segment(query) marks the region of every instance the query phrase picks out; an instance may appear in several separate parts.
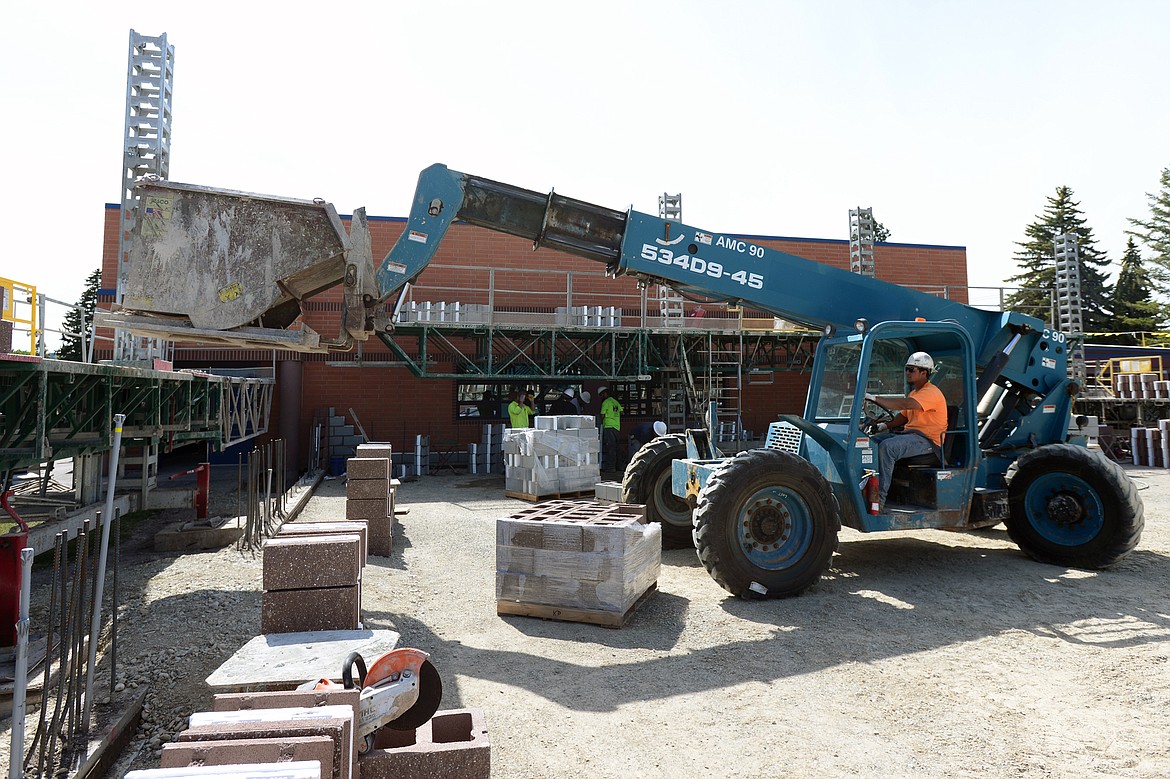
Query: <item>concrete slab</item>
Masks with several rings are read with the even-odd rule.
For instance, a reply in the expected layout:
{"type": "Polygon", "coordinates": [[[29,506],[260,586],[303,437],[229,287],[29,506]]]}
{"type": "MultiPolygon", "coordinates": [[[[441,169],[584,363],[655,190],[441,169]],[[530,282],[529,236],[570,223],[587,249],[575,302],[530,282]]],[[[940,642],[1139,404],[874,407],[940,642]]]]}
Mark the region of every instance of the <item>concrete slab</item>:
{"type": "Polygon", "coordinates": [[[217,528],[193,526],[189,523],[176,523],[158,532],[154,539],[154,550],[161,552],[220,549],[235,543],[244,534],[244,527],[225,525],[217,528]]]}
{"type": "Polygon", "coordinates": [[[356,651],[366,658],[375,658],[397,646],[401,634],[390,630],[345,630],[263,635],[254,637],[205,680],[214,692],[239,692],[273,690],[291,690],[310,679],[327,678],[340,682],[342,664],[352,651],[356,651]]]}

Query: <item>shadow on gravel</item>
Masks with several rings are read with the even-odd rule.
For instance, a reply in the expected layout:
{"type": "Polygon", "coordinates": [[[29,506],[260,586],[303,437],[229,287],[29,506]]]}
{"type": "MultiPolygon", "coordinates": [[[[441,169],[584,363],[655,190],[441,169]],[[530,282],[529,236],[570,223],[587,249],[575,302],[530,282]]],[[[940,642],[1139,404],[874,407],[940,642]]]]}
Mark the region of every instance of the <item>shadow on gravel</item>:
{"type": "Polygon", "coordinates": [[[1014,549],[954,547],[917,539],[885,538],[845,542],[830,574],[803,596],[786,600],[749,601],[727,598],[711,621],[725,622],[729,616],[772,628],[770,638],[737,641],[673,652],[688,617],[701,642],[700,617],[685,599],[661,591],[648,601],[622,630],[508,617],[508,623],[528,636],[549,639],[547,655],[536,655],[507,648],[475,649],[437,637],[426,625],[405,615],[385,613],[369,616],[392,623],[403,635],[402,644],[426,649],[449,684],[444,706],[463,705],[451,675],[458,674],[524,688],[561,705],[581,711],[611,711],[625,703],[714,690],[751,681],[768,683],[849,663],[870,662],[971,642],[1016,629],[1105,650],[1170,640],[1170,619],[1158,612],[1165,600],[1153,596],[1170,590],[1170,557],[1138,551],[1136,570],[1078,571],[1035,563],[1014,549]],[[619,659],[624,650],[649,649],[667,653],[648,659],[643,651],[628,661],[587,668],[557,657],[564,642],[587,642],[609,647],[619,659]]]}

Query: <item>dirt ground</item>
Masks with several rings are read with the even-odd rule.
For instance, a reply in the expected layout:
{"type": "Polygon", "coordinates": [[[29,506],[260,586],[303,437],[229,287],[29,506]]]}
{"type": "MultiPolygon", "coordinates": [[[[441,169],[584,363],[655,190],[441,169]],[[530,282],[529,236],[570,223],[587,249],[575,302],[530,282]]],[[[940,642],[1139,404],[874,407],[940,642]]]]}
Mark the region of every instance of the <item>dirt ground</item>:
{"type": "MultiPolygon", "coordinates": [[[[494,778],[555,777],[583,771],[592,777],[806,777],[1166,777],[1170,769],[1170,471],[1129,468],[1144,490],[1146,529],[1137,551],[1108,572],[1086,572],[1038,564],[1021,555],[1001,528],[970,534],[923,531],[863,535],[846,529],[830,574],[808,593],[790,600],[747,602],[725,596],[689,551],[665,551],[658,589],[622,630],[496,615],[494,603],[495,519],[525,504],[503,497],[502,480],[470,476],[430,476],[400,487],[398,506],[411,508],[396,530],[396,555],[372,559],[364,575],[363,612],[368,627],[398,630],[404,644],[428,650],[444,681],[444,708],[479,707],[487,716],[494,778]]],[[[129,549],[120,649],[122,697],[149,683],[147,720],[113,775],[157,765],[157,746],[183,728],[186,715],[210,705],[204,678],[259,629],[261,560],[231,549],[201,554],[155,555],[145,545],[149,523],[129,549]]],[[[328,480],[310,501],[301,519],[327,519],[344,515],[344,484],[328,480]]],[[[3,731],[0,758],[7,763],[8,731],[3,731]]]]}

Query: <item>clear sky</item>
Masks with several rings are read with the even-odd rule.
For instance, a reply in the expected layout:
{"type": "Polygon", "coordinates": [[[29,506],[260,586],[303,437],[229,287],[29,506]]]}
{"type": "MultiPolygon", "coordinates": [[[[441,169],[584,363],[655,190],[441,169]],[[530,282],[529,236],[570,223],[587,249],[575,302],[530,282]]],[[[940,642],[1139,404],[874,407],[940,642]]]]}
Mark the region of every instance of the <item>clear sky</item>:
{"type": "Polygon", "coordinates": [[[167,34],[176,51],[171,180],[292,197],[329,199],[344,214],[363,204],[371,215],[406,216],[418,172],[432,162],[528,188],[557,192],[610,207],[656,212],[660,192],[682,192],[684,221],[710,231],[847,239],[849,208],[870,205],[895,242],[965,245],[972,285],[998,285],[1013,273],[1015,244],[1058,185],[1071,186],[1103,250],[1116,262],[1124,245],[1128,218],[1148,215],[1147,198],[1170,160],[1170,102],[1163,79],[1170,47],[1170,3],[1157,0],[1030,2],[915,0],[808,2],[403,2],[275,3],[205,1],[198,3],[22,3],[6,10],[0,36],[0,134],[4,135],[0,275],[34,284],[51,297],[73,302],[101,256],[103,203],[119,201],[128,32],[167,34]]]}

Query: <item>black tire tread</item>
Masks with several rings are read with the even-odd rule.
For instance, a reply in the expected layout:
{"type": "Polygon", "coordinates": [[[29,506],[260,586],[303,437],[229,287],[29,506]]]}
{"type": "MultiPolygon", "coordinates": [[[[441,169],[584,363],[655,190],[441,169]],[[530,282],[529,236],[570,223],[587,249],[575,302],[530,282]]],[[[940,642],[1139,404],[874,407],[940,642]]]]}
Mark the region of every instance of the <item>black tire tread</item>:
{"type": "Polygon", "coordinates": [[[692,528],[678,526],[662,520],[654,509],[651,492],[657,477],[658,465],[667,453],[678,450],[674,456],[669,457],[668,463],[686,456],[686,433],[676,433],[658,437],[641,447],[630,460],[623,474],[621,498],[623,503],[645,504],[647,522],[659,522],[662,528],[662,542],[664,548],[690,548],[693,543],[692,528]]]}
{"type": "Polygon", "coordinates": [[[1136,485],[1121,466],[1098,453],[1073,444],[1062,443],[1042,446],[1023,455],[1010,465],[1005,475],[1009,488],[1009,517],[1005,523],[1009,536],[1027,555],[1041,562],[1091,569],[1106,568],[1120,561],[1136,548],[1144,528],[1144,507],[1136,485]],[[1111,536],[1097,547],[1058,555],[1037,547],[1033,542],[1026,517],[1017,514],[1017,504],[1024,496],[1011,491],[1011,485],[1021,472],[1027,475],[1031,469],[1044,468],[1046,460],[1055,461],[1064,460],[1071,464],[1059,470],[1086,477],[1092,473],[1103,481],[1106,492],[1100,492],[1108,513],[1119,520],[1111,536]]]}
{"type": "Polygon", "coordinates": [[[760,449],[741,452],[724,464],[722,468],[710,477],[699,497],[699,503],[694,515],[694,542],[700,562],[718,584],[733,595],[746,599],[783,598],[799,595],[814,585],[831,565],[832,559],[838,547],[838,508],[830,487],[820,472],[804,459],[796,455],[776,450],[760,449]],[[729,562],[722,559],[717,548],[718,535],[724,531],[720,526],[716,512],[728,510],[723,504],[732,501],[728,494],[745,469],[756,468],[764,458],[774,461],[768,465],[812,486],[812,494],[804,496],[813,511],[824,510],[831,519],[827,553],[822,549],[820,559],[809,576],[782,589],[771,590],[765,595],[749,589],[750,582],[740,581],[729,562]]]}

